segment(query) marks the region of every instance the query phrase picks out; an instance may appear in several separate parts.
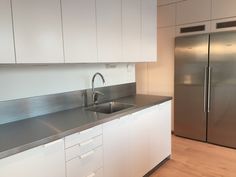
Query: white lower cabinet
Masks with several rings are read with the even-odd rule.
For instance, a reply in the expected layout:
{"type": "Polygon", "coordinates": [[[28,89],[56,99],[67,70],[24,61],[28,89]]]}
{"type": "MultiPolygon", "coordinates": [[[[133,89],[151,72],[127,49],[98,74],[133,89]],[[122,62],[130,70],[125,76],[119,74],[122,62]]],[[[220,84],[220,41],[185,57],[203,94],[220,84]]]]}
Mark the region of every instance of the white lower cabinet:
{"type": "Polygon", "coordinates": [[[131,140],[132,138],[129,132],[132,128],[132,119],[128,116],[122,117],[124,118],[114,120],[103,125],[103,136],[104,158],[104,177],[131,177],[132,175],[132,167],[131,169],[132,159],[128,157],[133,153],[132,144],[131,140]]]}
{"type": "Polygon", "coordinates": [[[66,166],[67,170],[67,177],[92,177],[96,176],[97,171],[102,168],[103,162],[103,151],[102,147],[97,147],[99,148],[94,149],[83,154],[67,162],[66,166]]]}
{"type": "Polygon", "coordinates": [[[0,160],[0,176],[3,177],[65,177],[65,170],[64,147],[64,142],[62,139],[51,143],[34,148],[17,154],[0,160]]]}
{"type": "Polygon", "coordinates": [[[168,101],[159,105],[148,108],[133,114],[121,118],[110,122],[103,125],[103,136],[104,158],[104,177],[142,177],[148,172],[171,154],[171,101],[168,101]]]}
{"type": "Polygon", "coordinates": [[[131,145],[133,152],[132,150],[131,157],[132,161],[131,165],[132,173],[132,177],[141,177],[145,175],[149,170],[151,170],[149,167],[149,137],[148,139],[149,133],[149,123],[148,116],[146,116],[147,111],[145,110],[140,111],[131,115],[132,120],[131,125],[132,123],[131,135],[132,139],[131,140],[131,145]]]}
{"type": "Polygon", "coordinates": [[[68,136],[65,138],[65,142],[66,166],[66,171],[67,177],[103,177],[103,157],[102,126],[100,125],[95,127],[94,127],[78,133],[68,136]]]}
{"type": "Polygon", "coordinates": [[[171,154],[171,100],[167,102],[151,107],[106,123],[66,137],[52,142],[0,160],[0,177],[142,177],[171,154]]]}
{"type": "Polygon", "coordinates": [[[152,107],[147,115],[146,115],[149,119],[149,128],[150,126],[149,133],[149,157],[150,155],[149,164],[149,168],[153,168],[171,154],[171,101],[169,101],[153,107],[152,107]]]}

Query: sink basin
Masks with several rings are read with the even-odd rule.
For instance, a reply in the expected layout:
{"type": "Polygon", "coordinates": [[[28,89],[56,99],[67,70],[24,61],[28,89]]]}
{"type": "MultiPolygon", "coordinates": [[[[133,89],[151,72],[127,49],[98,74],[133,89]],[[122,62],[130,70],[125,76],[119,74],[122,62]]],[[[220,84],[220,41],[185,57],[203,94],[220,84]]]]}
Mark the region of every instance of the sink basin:
{"type": "Polygon", "coordinates": [[[107,102],[109,103],[105,103],[92,106],[86,109],[89,111],[97,112],[106,114],[110,114],[116,112],[129,108],[133,107],[135,105],[123,103],[117,102],[107,102]]]}

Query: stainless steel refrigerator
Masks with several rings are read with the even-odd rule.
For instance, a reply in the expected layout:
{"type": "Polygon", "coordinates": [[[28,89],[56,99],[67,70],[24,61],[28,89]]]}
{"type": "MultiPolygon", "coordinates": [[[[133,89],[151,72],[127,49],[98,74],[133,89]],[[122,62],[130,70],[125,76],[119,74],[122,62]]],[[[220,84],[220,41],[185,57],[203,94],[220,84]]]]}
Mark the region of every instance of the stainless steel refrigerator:
{"type": "Polygon", "coordinates": [[[174,131],[176,135],[189,138],[229,147],[236,148],[236,32],[222,32],[220,33],[206,34],[182,37],[176,37],[175,58],[175,101],[174,114],[175,118],[174,131]]]}

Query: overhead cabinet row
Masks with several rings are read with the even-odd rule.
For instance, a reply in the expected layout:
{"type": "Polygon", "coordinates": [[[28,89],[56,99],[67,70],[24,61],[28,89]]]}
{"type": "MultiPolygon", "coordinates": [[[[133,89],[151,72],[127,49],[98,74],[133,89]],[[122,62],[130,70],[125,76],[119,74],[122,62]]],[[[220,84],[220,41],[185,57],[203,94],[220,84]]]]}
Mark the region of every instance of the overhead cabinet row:
{"type": "Polygon", "coordinates": [[[60,0],[0,0],[0,63],[82,63],[113,62],[130,62],[155,61],[157,56],[156,52],[157,14],[157,0],[60,0]]]}
{"type": "Polygon", "coordinates": [[[187,35],[198,34],[214,32],[228,31],[236,29],[236,12],[234,8],[232,8],[236,6],[236,0],[224,0],[226,1],[218,0],[186,0],[181,2],[164,5],[158,7],[158,28],[169,27],[176,27],[176,36],[187,35]]]}
{"type": "Polygon", "coordinates": [[[234,0],[185,0],[187,1],[182,1],[176,4],[176,24],[178,25],[190,23],[201,22],[205,21],[214,20],[225,18],[236,17],[236,13],[235,9],[236,5],[236,1],[234,0]]]}

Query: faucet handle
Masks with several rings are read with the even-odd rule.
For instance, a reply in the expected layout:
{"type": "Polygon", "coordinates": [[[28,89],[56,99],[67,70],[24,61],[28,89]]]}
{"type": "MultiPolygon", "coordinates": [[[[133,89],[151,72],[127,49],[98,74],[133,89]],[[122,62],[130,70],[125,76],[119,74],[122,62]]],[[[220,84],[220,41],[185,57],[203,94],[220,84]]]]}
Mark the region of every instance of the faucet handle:
{"type": "Polygon", "coordinates": [[[93,103],[96,104],[98,103],[98,96],[101,95],[105,95],[103,93],[98,91],[94,91],[93,94],[93,103]]]}
{"type": "Polygon", "coordinates": [[[94,94],[100,95],[104,96],[105,94],[99,91],[94,91],[94,94]]]}

